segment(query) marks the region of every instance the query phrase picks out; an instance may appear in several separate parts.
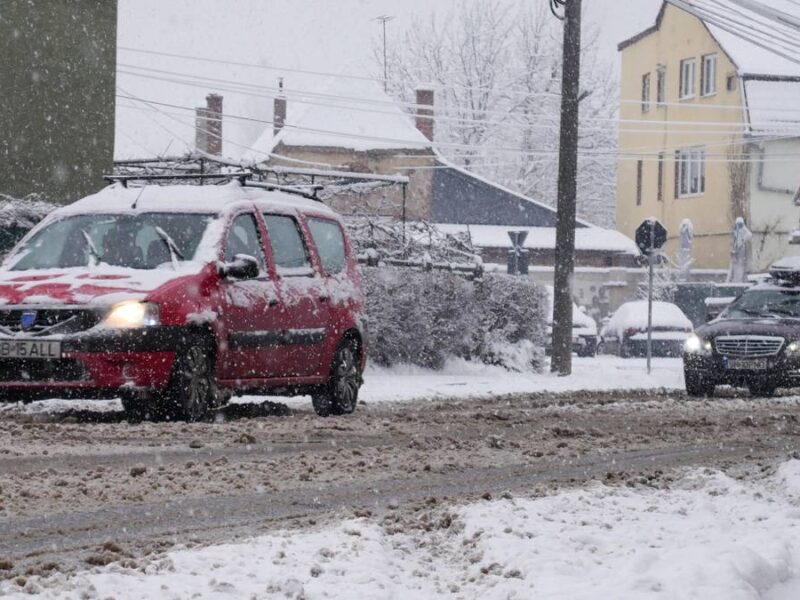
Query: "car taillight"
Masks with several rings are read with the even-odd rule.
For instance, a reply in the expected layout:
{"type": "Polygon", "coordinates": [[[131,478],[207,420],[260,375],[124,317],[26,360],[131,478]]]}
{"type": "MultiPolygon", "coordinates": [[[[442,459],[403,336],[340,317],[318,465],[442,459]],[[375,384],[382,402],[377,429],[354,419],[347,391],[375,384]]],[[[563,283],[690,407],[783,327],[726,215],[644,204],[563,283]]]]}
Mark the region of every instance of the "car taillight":
{"type": "Polygon", "coordinates": [[[639,329],[635,328],[629,328],[625,330],[625,336],[630,337],[639,333],[640,331],[639,329]]]}

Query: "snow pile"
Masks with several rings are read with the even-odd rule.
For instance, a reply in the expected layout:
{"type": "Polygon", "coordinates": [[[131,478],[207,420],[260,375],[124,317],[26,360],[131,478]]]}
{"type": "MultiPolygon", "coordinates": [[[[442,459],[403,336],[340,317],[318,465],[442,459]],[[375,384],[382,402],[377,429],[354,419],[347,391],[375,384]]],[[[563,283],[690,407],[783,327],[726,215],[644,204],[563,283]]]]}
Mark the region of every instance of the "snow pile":
{"type": "MultiPolygon", "coordinates": [[[[800,461],[784,463],[775,474],[757,482],[741,482],[716,471],[693,471],[666,489],[654,489],[644,481],[629,480],[633,487],[596,485],[539,498],[487,501],[455,508],[429,506],[410,511],[390,511],[379,520],[351,519],[316,531],[285,531],[240,543],[171,552],[142,571],[114,564],[67,578],[58,574],[48,581],[29,579],[30,588],[44,588],[43,597],[186,598],[247,597],[272,598],[472,598],[613,599],[702,598],[706,600],[785,600],[800,596],[800,461]]],[[[11,591],[15,583],[0,583],[0,593],[11,591]]]]}
{"type": "Polygon", "coordinates": [[[529,279],[492,274],[473,282],[449,272],[431,272],[385,267],[363,267],[362,276],[369,318],[369,358],[379,365],[386,366],[404,363],[440,370],[448,358],[472,359],[518,371],[539,370],[542,365],[546,302],[542,288],[529,279]]]}
{"type": "Polygon", "coordinates": [[[7,252],[14,244],[57,206],[45,201],[37,194],[31,194],[21,199],[17,199],[7,195],[0,193],[0,254],[7,252]]]}

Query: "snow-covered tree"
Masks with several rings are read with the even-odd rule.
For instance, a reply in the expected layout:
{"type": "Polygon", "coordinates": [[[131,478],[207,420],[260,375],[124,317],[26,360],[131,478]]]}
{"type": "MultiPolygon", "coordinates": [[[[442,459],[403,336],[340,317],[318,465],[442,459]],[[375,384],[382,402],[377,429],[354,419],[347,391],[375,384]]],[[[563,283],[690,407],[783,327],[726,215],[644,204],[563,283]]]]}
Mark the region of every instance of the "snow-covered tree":
{"type": "MultiPolygon", "coordinates": [[[[388,62],[389,92],[405,103],[414,103],[414,88],[432,86],[436,93],[435,139],[441,152],[451,160],[521,192],[554,205],[556,201],[560,104],[561,50],[561,22],[553,18],[545,3],[510,5],[503,3],[471,0],[445,14],[414,22],[403,36],[402,42],[391,44],[388,62]]],[[[610,67],[598,60],[596,31],[586,30],[583,43],[580,145],[581,149],[578,189],[578,214],[600,225],[612,226],[614,218],[616,127],[618,87],[610,67]]],[[[382,62],[382,50],[375,55],[382,62]]]]}

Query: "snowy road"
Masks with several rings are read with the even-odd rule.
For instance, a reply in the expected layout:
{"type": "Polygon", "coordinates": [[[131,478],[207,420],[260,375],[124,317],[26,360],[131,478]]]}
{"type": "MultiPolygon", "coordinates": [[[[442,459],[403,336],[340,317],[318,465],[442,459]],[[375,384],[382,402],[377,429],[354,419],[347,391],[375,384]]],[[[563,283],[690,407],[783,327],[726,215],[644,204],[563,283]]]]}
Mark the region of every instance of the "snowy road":
{"type": "Polygon", "coordinates": [[[279,405],[233,407],[226,420],[211,424],[143,424],[129,427],[115,412],[32,413],[7,411],[0,423],[0,578],[25,584],[25,577],[55,570],[70,571],[120,560],[131,566],[148,564],[148,556],[176,544],[223,542],[286,528],[302,528],[347,517],[413,513],[426,504],[458,504],[491,496],[547,493],[597,480],[619,484],[667,486],[678,468],[689,466],[718,467],[735,476],[758,472],[800,451],[800,399],[790,396],[757,401],[744,394],[698,401],[671,392],[542,392],[491,399],[366,404],[349,418],[321,420],[304,407],[291,410],[279,405]]]}

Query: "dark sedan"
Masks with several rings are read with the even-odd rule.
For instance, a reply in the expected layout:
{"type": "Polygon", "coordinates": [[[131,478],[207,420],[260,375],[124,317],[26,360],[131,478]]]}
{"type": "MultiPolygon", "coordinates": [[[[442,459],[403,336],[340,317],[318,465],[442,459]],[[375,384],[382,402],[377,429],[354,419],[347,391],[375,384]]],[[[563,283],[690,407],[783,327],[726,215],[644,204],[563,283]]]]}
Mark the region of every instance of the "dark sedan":
{"type": "Polygon", "coordinates": [[[750,289],[735,301],[715,320],[699,327],[686,342],[683,355],[686,390],[690,396],[712,395],[716,385],[724,384],[748,388],[753,395],[764,396],[772,395],[778,387],[792,387],[800,385],[800,288],[792,281],[776,280],[750,289]]]}

